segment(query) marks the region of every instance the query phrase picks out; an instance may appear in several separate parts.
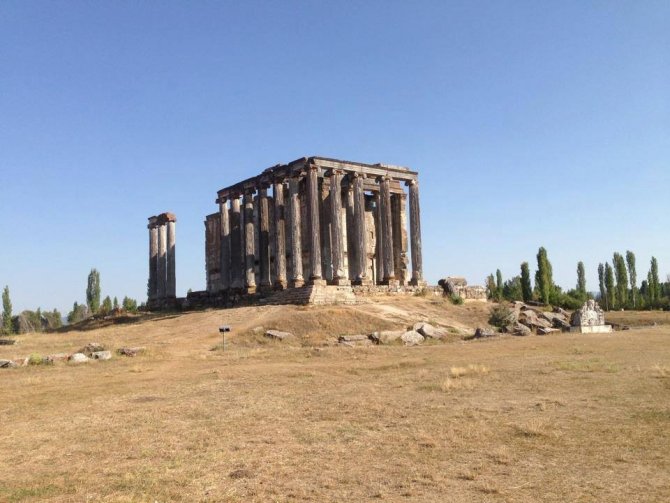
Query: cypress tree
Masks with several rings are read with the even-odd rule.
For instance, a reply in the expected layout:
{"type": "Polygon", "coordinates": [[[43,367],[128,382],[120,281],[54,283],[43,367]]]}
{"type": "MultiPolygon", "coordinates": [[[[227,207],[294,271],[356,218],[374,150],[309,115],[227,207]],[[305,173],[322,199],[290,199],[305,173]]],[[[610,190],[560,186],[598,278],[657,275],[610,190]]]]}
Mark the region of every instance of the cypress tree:
{"type": "Polygon", "coordinates": [[[106,296],[103,301],[100,310],[103,314],[109,314],[112,310],[113,306],[112,301],[109,296],[106,296]]]}
{"type": "Polygon", "coordinates": [[[493,274],[490,274],[486,279],[486,286],[488,293],[488,295],[489,299],[496,300],[496,293],[497,289],[495,279],[493,274]]]}
{"type": "Polygon", "coordinates": [[[626,252],[626,261],[627,263],[630,282],[630,297],[633,308],[637,308],[637,286],[636,282],[637,280],[636,273],[635,254],[630,250],[626,252]]]}
{"type": "Polygon", "coordinates": [[[12,306],[8,286],[5,286],[3,290],[2,299],[3,308],[2,319],[2,328],[5,333],[10,334],[13,332],[12,321],[12,306]]]}
{"type": "Polygon", "coordinates": [[[118,310],[119,308],[119,303],[117,297],[115,296],[113,300],[113,308],[114,310],[118,310]]]}
{"type": "Polygon", "coordinates": [[[536,285],[538,289],[540,299],[543,303],[548,304],[550,300],[554,286],[552,276],[552,267],[549,261],[546,249],[540,246],[537,256],[538,269],[536,273],[536,285]]]}
{"type": "Polygon", "coordinates": [[[607,309],[613,309],[616,304],[616,294],[614,276],[613,270],[611,266],[606,261],[605,266],[605,284],[607,292],[607,309]]]}
{"type": "Polygon", "coordinates": [[[523,262],[521,265],[521,284],[523,301],[526,302],[532,300],[532,289],[528,262],[523,262]]]}
{"type": "Polygon", "coordinates": [[[90,314],[96,314],[100,307],[100,276],[98,271],[94,268],[90,272],[88,278],[88,283],[86,293],[87,304],[90,314]]]}
{"type": "Polygon", "coordinates": [[[650,269],[648,276],[648,281],[649,297],[650,307],[656,307],[657,303],[660,298],[660,286],[658,274],[658,264],[656,258],[652,256],[651,260],[650,269]]]}
{"type": "Polygon", "coordinates": [[[613,254],[613,264],[616,280],[617,300],[618,302],[617,307],[622,308],[626,307],[626,301],[628,298],[628,276],[625,261],[622,255],[616,252],[613,254]]]}
{"type": "Polygon", "coordinates": [[[607,300],[605,281],[605,268],[603,264],[599,262],[598,270],[599,288],[600,294],[600,298],[601,302],[605,303],[606,310],[609,310],[609,306],[607,300]]]}
{"type": "Polygon", "coordinates": [[[502,274],[499,268],[496,271],[496,296],[497,300],[501,300],[503,297],[503,290],[504,286],[502,274]]]}
{"type": "Polygon", "coordinates": [[[583,262],[579,261],[577,265],[577,292],[586,298],[586,285],[585,270],[583,262]]]}

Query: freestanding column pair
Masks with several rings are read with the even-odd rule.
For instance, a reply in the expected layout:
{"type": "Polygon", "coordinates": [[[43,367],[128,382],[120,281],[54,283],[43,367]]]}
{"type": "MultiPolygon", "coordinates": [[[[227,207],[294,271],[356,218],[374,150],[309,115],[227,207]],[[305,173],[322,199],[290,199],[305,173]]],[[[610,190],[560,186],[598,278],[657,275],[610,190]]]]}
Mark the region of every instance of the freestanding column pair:
{"type": "Polygon", "coordinates": [[[175,260],[176,226],[176,217],[171,212],[149,217],[150,249],[148,295],[150,300],[169,298],[176,298],[176,264],[175,260]]]}

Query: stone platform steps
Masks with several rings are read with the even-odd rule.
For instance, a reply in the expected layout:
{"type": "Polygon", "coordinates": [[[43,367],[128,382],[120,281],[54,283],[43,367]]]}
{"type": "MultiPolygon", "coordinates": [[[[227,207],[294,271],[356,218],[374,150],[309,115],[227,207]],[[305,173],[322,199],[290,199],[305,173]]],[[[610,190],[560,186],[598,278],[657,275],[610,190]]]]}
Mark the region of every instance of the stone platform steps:
{"type": "Polygon", "coordinates": [[[357,299],[351,286],[319,285],[309,285],[298,288],[290,288],[274,294],[267,298],[264,303],[268,305],[294,304],[303,305],[357,304],[357,299]]]}

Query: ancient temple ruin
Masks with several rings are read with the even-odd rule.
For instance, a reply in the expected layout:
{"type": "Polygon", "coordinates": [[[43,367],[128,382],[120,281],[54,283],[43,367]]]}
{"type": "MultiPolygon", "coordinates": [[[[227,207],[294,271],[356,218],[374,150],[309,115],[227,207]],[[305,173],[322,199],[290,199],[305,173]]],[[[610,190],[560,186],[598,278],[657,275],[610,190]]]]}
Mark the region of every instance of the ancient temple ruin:
{"type": "Polygon", "coordinates": [[[206,217],[206,267],[207,289],[210,295],[238,292],[253,294],[259,291],[283,290],[312,285],[325,285],[371,287],[382,285],[392,289],[423,285],[418,173],[403,167],[380,164],[369,164],[316,157],[310,157],[271,167],[256,176],[219,190],[217,199],[218,211],[206,217]],[[409,222],[409,251],[408,246],[407,219],[409,222]]]}
{"type": "Polygon", "coordinates": [[[162,214],[150,217],[148,226],[149,232],[149,269],[148,292],[148,304],[151,308],[169,304],[176,299],[176,264],[175,260],[176,218],[173,213],[162,213],[162,214]]]}

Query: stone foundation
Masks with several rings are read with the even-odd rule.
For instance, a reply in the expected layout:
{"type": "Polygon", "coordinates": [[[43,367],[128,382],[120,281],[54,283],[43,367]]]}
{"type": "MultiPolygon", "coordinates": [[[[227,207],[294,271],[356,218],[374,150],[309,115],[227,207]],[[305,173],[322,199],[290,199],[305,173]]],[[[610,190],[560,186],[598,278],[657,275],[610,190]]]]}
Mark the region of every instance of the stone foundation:
{"type": "Polygon", "coordinates": [[[591,334],[596,333],[611,333],[613,330],[612,325],[593,325],[589,326],[574,326],[570,328],[570,332],[575,333],[591,334]]]}

